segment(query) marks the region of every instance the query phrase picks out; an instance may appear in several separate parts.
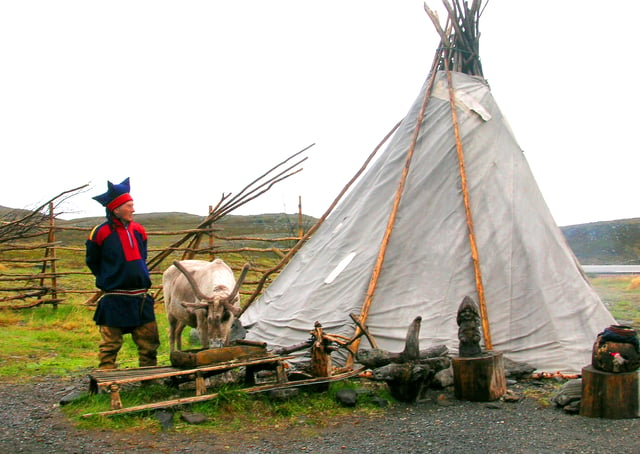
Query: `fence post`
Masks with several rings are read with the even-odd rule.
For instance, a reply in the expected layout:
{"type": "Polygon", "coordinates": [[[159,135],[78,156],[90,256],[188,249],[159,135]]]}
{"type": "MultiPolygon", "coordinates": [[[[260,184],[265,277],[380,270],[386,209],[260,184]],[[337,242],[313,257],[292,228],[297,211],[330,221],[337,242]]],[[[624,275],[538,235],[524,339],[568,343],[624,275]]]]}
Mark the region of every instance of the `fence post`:
{"type": "MultiPolygon", "coordinates": [[[[214,241],[213,230],[211,229],[208,233],[209,239],[209,243],[210,251],[209,255],[210,257],[210,261],[212,261],[215,257],[214,250],[213,252],[214,241]]],[[[211,216],[213,212],[213,206],[209,205],[209,216],[211,216]]]]}
{"type": "Polygon", "coordinates": [[[48,246],[45,250],[45,260],[42,269],[44,274],[46,272],[47,264],[48,262],[50,264],[52,289],[51,290],[51,296],[53,308],[55,311],[58,307],[57,288],[57,268],[56,264],[55,238],[55,215],[53,202],[49,202],[49,225],[47,241],[51,246],[48,246]]]}

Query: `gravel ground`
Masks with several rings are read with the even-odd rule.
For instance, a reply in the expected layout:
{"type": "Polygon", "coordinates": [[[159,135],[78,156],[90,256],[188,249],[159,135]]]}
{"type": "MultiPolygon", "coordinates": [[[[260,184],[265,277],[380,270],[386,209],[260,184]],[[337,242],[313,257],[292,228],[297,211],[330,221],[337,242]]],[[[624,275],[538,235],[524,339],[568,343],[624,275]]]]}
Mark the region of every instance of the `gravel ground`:
{"type": "MultiPolygon", "coordinates": [[[[0,384],[0,412],[2,416],[0,453],[99,453],[104,454],[129,452],[144,453],[288,453],[299,452],[338,453],[474,453],[640,453],[640,419],[609,420],[583,417],[566,413],[554,406],[544,406],[539,399],[529,397],[517,402],[476,403],[457,401],[449,394],[438,391],[430,392],[426,400],[416,404],[395,404],[378,417],[351,417],[332,422],[329,427],[319,429],[301,425],[294,428],[263,433],[247,430],[222,440],[212,433],[194,435],[178,433],[171,430],[161,433],[146,433],[122,431],[89,431],[76,428],[62,413],[59,406],[60,399],[74,390],[86,390],[88,384],[79,379],[74,382],[52,379],[28,384],[0,384]],[[448,397],[443,401],[438,401],[438,396],[448,397]]],[[[515,384],[514,391],[522,393],[524,384],[515,384]]]]}

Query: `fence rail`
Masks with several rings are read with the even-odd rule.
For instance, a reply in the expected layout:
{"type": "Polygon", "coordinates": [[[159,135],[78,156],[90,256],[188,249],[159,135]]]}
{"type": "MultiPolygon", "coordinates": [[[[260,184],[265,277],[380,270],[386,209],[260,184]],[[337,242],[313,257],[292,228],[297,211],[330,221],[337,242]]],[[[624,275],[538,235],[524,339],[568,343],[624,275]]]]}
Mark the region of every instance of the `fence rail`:
{"type": "MultiPolygon", "coordinates": [[[[85,247],[77,245],[79,238],[62,241],[58,236],[65,232],[75,235],[92,231],[90,227],[66,226],[57,224],[53,204],[49,204],[49,213],[43,217],[37,234],[24,235],[19,241],[0,243],[0,309],[24,309],[50,303],[54,309],[70,295],[91,295],[84,304],[93,305],[101,295],[94,285],[93,276],[84,263],[85,247]]],[[[175,259],[210,258],[219,257],[224,259],[237,273],[247,261],[252,265],[251,272],[245,281],[241,294],[255,296],[256,291],[260,291],[264,282],[265,273],[271,273],[273,269],[292,249],[292,244],[297,244],[303,236],[305,230],[298,224],[296,232],[299,236],[281,236],[276,238],[243,236],[220,236],[221,229],[213,224],[200,228],[167,231],[147,230],[150,244],[156,244],[152,238],[158,238],[158,243],[167,243],[171,237],[183,236],[182,240],[160,247],[149,248],[148,263],[157,302],[162,300],[162,290],[161,277],[163,272],[175,259]]]]}

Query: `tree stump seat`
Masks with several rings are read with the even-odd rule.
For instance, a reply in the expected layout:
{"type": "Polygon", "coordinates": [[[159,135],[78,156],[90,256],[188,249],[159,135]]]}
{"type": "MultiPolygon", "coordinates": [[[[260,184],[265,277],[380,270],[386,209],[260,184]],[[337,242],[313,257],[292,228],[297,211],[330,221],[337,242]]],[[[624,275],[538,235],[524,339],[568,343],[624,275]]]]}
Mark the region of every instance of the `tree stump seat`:
{"type": "Polygon", "coordinates": [[[580,410],[580,416],[613,419],[620,419],[640,417],[640,371],[617,373],[609,372],[596,369],[592,364],[582,369],[582,396],[580,410]]]}
{"type": "Polygon", "coordinates": [[[506,376],[504,366],[503,356],[501,352],[484,352],[481,356],[473,357],[454,357],[452,360],[454,379],[454,385],[455,397],[460,400],[480,402],[488,402],[497,400],[506,393],[506,376]]]}

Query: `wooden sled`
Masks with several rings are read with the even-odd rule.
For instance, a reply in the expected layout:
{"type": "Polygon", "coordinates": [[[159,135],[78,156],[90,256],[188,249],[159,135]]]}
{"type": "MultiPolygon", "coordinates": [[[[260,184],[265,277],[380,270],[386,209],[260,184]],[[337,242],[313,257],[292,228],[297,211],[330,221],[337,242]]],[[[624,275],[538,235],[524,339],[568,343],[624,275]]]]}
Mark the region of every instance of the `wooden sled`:
{"type": "MultiPolygon", "coordinates": [[[[146,404],[124,408],[115,408],[105,411],[85,414],[81,417],[102,416],[109,416],[140,411],[152,410],[206,401],[214,399],[218,397],[219,393],[213,393],[146,404]]],[[[356,376],[366,369],[362,367],[357,369],[338,374],[333,375],[329,377],[320,377],[295,381],[269,384],[249,387],[238,391],[248,394],[253,394],[273,390],[299,387],[319,384],[342,380],[356,376]]],[[[172,376],[175,370],[174,368],[141,368],[139,369],[131,369],[129,371],[146,369],[149,373],[153,369],[172,369],[172,371],[165,371],[152,375],[147,374],[144,378],[140,377],[136,380],[132,378],[119,380],[118,383],[131,383],[132,381],[139,381],[172,376]]],[[[259,363],[253,361],[237,362],[233,364],[220,364],[216,366],[211,366],[219,369],[226,367],[225,371],[235,367],[255,365],[259,363]]],[[[192,373],[200,371],[204,369],[210,370],[212,368],[206,367],[202,367],[188,371],[178,371],[181,373],[192,373]]],[[[111,386],[115,381],[102,380],[98,386],[103,387],[111,386]]],[[[277,361],[292,358],[290,357],[286,358],[276,357],[277,361]]]]}

